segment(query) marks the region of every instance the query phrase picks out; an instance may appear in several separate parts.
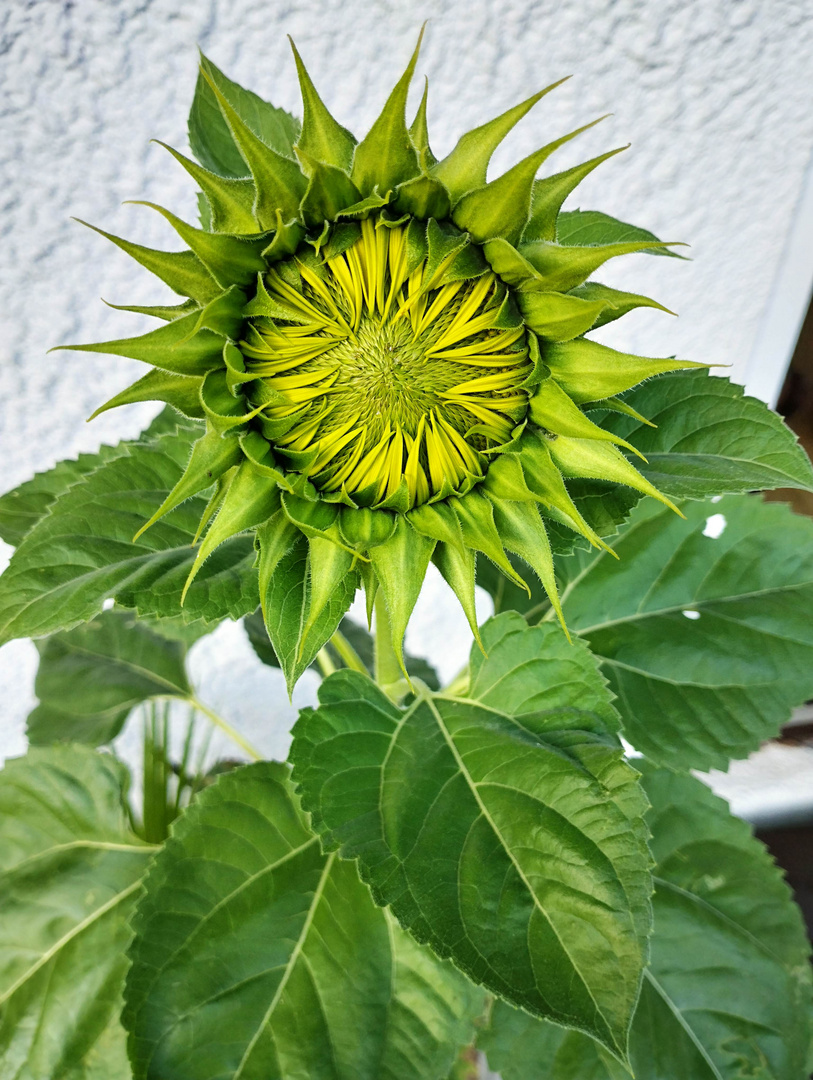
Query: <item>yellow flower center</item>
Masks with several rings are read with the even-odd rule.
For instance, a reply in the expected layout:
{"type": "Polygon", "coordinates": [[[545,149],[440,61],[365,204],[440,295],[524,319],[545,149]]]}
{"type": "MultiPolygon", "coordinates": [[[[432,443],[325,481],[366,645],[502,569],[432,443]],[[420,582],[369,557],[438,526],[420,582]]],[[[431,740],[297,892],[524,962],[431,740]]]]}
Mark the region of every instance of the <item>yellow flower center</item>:
{"type": "Polygon", "coordinates": [[[411,268],[407,227],[366,219],[361,225],[361,237],[342,253],[323,261],[299,256],[266,274],[265,287],[278,315],[253,319],[241,347],[250,371],[260,379],[264,421],[273,432],[272,444],[324,492],[344,492],[360,504],[409,507],[468,488],[486,473],[488,453],[507,441],[527,410],[528,395],[521,385],[531,370],[524,327],[503,284],[490,270],[468,280],[449,280],[457,249],[430,272],[425,258],[411,268]]]}

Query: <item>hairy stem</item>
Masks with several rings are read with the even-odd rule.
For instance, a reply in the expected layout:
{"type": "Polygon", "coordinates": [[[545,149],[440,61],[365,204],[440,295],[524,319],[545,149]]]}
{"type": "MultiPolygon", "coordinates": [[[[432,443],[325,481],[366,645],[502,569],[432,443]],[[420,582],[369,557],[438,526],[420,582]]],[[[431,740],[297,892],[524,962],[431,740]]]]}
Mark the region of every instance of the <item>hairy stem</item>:
{"type": "Polygon", "coordinates": [[[318,666],[323,677],[326,678],[337,670],[326,646],[321,648],[317,654],[316,659],[318,666]]]}
{"type": "Polygon", "coordinates": [[[363,662],[354,648],[341,632],[337,630],[330,639],[330,643],[335,649],[348,668],[366,674],[367,670],[363,662]]]}
{"type": "Polygon", "coordinates": [[[263,759],[263,755],[230,724],[211,709],[195,697],[191,696],[185,700],[227,735],[250,756],[253,760],[258,761],[263,759]]]}

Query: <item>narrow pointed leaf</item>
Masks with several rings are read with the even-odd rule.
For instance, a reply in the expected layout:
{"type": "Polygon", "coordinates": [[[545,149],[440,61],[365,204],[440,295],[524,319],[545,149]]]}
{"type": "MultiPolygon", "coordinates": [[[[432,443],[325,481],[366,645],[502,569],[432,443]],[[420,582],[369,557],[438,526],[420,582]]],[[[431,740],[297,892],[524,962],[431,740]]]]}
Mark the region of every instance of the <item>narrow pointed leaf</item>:
{"type": "Polygon", "coordinates": [[[405,114],[407,95],[417,61],[423,35],[422,29],[414,52],[406,69],[388,98],[383,110],[365,137],[356,148],[351,176],[354,182],[364,196],[372,195],[376,189],[382,194],[420,173],[418,158],[407,129],[405,114]]]}
{"type": "Polygon", "coordinates": [[[294,217],[305,188],[306,181],[295,161],[267,145],[251,128],[230,103],[227,97],[219,88],[206,59],[202,58],[201,69],[209,80],[221,110],[236,143],[253,177],[256,195],[254,214],[263,229],[275,228],[277,211],[287,220],[294,217]]]}
{"type": "Polygon", "coordinates": [[[142,200],[135,203],[153,208],[169,222],[204,265],[223,290],[235,284],[246,286],[254,283],[257,273],[266,270],[266,265],[261,253],[268,239],[245,239],[231,235],[209,232],[190,225],[168,210],[156,204],[142,200]]]}
{"type": "Polygon", "coordinates": [[[184,666],[186,649],[180,641],[171,642],[135,619],[131,613],[111,610],[104,612],[94,620],[69,632],[54,635],[39,643],[39,662],[34,691],[40,702],[28,716],[27,733],[30,745],[45,745],[57,742],[79,742],[93,746],[107,743],[117,735],[131,710],[137,705],[151,698],[168,696],[185,697],[191,693],[184,666]]]}
{"type": "Polygon", "coordinates": [[[243,460],[238,466],[230,480],[216,516],[197,552],[182,593],[182,605],[187,592],[203,564],[219,546],[236,536],[264,523],[280,506],[279,491],[274,481],[261,473],[248,460],[243,460]]]}
{"type": "Polygon", "coordinates": [[[324,854],[292,797],[285,766],[261,762],[225,776],[203,793],[175,829],[172,840],[153,864],[137,914],[125,1013],[136,1080],[181,1073],[188,1080],[263,1076],[264,1080],[285,1080],[296,1073],[314,1080],[428,1080],[446,1075],[459,1046],[473,1038],[473,1021],[483,1005],[483,996],[452,968],[412,942],[388,914],[375,907],[354,866],[324,854]]]}
{"type": "Polygon", "coordinates": [[[131,403],[147,401],[162,401],[170,405],[187,417],[199,419],[203,418],[204,414],[200,401],[201,378],[197,376],[184,376],[154,368],[135,383],[110,399],[94,411],[89,420],[111,409],[131,403]]]}
{"type": "Polygon", "coordinates": [[[556,380],[577,404],[615,396],[654,376],[683,369],[702,369],[708,366],[701,363],[673,358],[648,358],[620,352],[590,340],[579,340],[547,345],[542,349],[542,358],[556,380]]]}
{"type": "Polygon", "coordinates": [[[635,241],[623,243],[585,246],[567,246],[544,240],[520,244],[519,251],[534,267],[540,275],[543,288],[553,290],[568,291],[584,283],[588,277],[610,259],[623,255],[650,250],[663,245],[661,241],[635,241]]]}
{"type": "Polygon", "coordinates": [[[549,511],[555,512],[573,528],[593,543],[598,542],[598,536],[584,519],[563,481],[561,472],[552,459],[550,451],[550,441],[537,435],[527,439],[521,459],[524,476],[529,487],[549,511]]]}
{"type": "MultiPolygon", "coordinates": [[[[565,245],[585,245],[636,242],[658,241],[658,237],[648,230],[619,221],[599,211],[582,211],[581,209],[559,214],[557,222],[556,242],[565,245]]],[[[655,248],[647,249],[647,254],[677,258],[685,257],[666,248],[655,248]]]]}
{"type": "Polygon", "coordinates": [[[297,142],[297,148],[315,160],[349,173],[356,144],[355,136],[335,120],[326,107],[317,92],[292,39],[289,38],[295,59],[303,102],[304,114],[301,133],[297,142]]]}
{"type": "Polygon", "coordinates": [[[402,515],[397,515],[394,534],[385,542],[371,549],[369,554],[370,560],[383,593],[391,625],[392,643],[402,668],[406,674],[403,656],[403,640],[407,624],[421,589],[428,564],[436,543],[413,529],[402,515]]]}
{"type": "Polygon", "coordinates": [[[130,832],[124,808],[125,770],[114,758],[80,747],[34,748],[24,757],[8,761],[0,776],[0,1072],[5,1077],[83,1077],[99,1053],[110,1051],[107,1069],[97,1076],[118,1080],[122,1074],[113,1066],[122,1060],[118,1014],[127,962],[125,953],[131,934],[128,924],[151,851],[130,832]]]}
{"type": "Polygon", "coordinates": [[[237,438],[222,438],[218,432],[209,431],[192,446],[191,455],[182,476],[164,501],[148,521],[143,524],[136,534],[136,540],[165,515],[188,499],[211,487],[215,481],[240,461],[242,456],[237,438]]]}
{"type": "Polygon", "coordinates": [[[410,139],[417,150],[422,171],[427,172],[437,162],[429,144],[427,118],[428,86],[428,77],[424,85],[424,89],[417,113],[409,130],[410,139]]]}
{"type": "MultiPolygon", "coordinates": [[[[608,442],[624,447],[637,453],[634,447],[628,442],[598,426],[578,407],[552,377],[542,382],[535,388],[529,403],[529,412],[533,422],[540,427],[556,434],[608,442]]],[[[553,442],[550,449],[554,450],[553,442]]]]}
{"type": "Polygon", "coordinates": [[[155,140],[170,153],[195,180],[202,189],[210,208],[212,231],[236,234],[253,234],[260,231],[260,227],[253,213],[255,194],[254,183],[250,180],[223,177],[206,169],[163,142],[155,140]]]}
{"type": "Polygon", "coordinates": [[[261,560],[261,571],[264,587],[262,591],[263,608],[268,634],[279,661],[290,693],[303,673],[309,667],[319,650],[334,633],[353,600],[358,583],[358,573],[354,570],[346,576],[332,594],[317,620],[309,629],[307,638],[303,638],[303,630],[309,610],[308,539],[298,532],[277,561],[272,572],[264,572],[261,560]]]}
{"type": "MultiPolygon", "coordinates": [[[[190,145],[195,156],[207,169],[226,177],[239,178],[246,177],[249,171],[218,104],[218,100],[211,84],[201,71],[198,77],[188,125],[190,145]]],[[[293,159],[294,155],[293,146],[299,136],[300,122],[284,110],[275,107],[226,77],[209,59],[203,57],[207,75],[248,127],[267,145],[280,153],[293,159]]]]}
{"type": "Polygon", "coordinates": [[[309,606],[305,623],[302,632],[303,641],[306,640],[311,628],[316,625],[320,617],[331,600],[335,591],[342,590],[343,581],[350,570],[355,557],[345,548],[341,547],[329,540],[313,536],[309,541],[309,606]]]}
{"type": "Polygon", "coordinates": [[[202,304],[207,303],[222,291],[217,282],[204,264],[193,251],[169,252],[156,250],[135,244],[81,220],[76,219],[89,228],[110,240],[180,295],[189,297],[202,304]]]}
{"type": "Polygon", "coordinates": [[[566,635],[568,634],[561,606],[554,568],[553,558],[546,529],[537,507],[533,503],[512,501],[494,500],[495,523],[506,549],[521,557],[536,573],[557,615],[566,635]]]}
{"type": "Polygon", "coordinates": [[[432,175],[443,183],[450,195],[453,204],[459,202],[464,195],[486,184],[488,163],[497,147],[514,127],[542,97],[566,80],[559,80],[488,122],[462,136],[452,151],[432,168],[432,175]]]}
{"type": "Polygon", "coordinates": [[[794,708],[813,695],[813,642],[809,614],[813,600],[813,524],[779,504],[764,504],[751,496],[729,496],[715,504],[683,503],[684,521],[650,503],[641,505],[612,544],[619,561],[600,553],[578,553],[568,565],[568,574],[578,578],[567,590],[565,613],[570,630],[586,637],[617,694],[629,741],[656,761],[674,768],[726,768],[730,758],[742,758],[777,733],[794,708]]]}
{"type": "Polygon", "coordinates": [[[209,330],[194,331],[198,321],[198,313],[192,313],[140,336],[97,343],[64,345],[56,348],[78,351],[103,353],[133,358],[167,371],[182,375],[202,375],[222,363],[223,338],[209,330]]]}
{"type": "MultiPolygon", "coordinates": [[[[643,783],[653,808],[648,813],[656,859],[655,930],[652,942],[652,965],[647,974],[631,1031],[630,1058],[636,1080],[724,1080],[749,1074],[771,1080],[795,1080],[805,1074],[805,1052],[809,1039],[809,952],[800,915],[777,868],[745,824],[729,816],[725,805],[695,779],[644,766],[643,783]]],[[[478,1043],[505,1080],[625,1080],[626,1075],[601,1047],[585,1036],[532,1018],[498,1002],[478,1043]]]]}
{"type": "Polygon", "coordinates": [[[528,219],[532,189],[536,173],[542,163],[560,146],[599,121],[597,120],[535,151],[495,180],[463,196],[454,208],[453,219],[458,227],[469,232],[476,242],[482,243],[495,237],[502,237],[513,245],[518,243],[528,219]]]}
{"type": "Polygon", "coordinates": [[[475,553],[467,549],[462,550],[456,546],[445,543],[438,543],[432,557],[444,579],[454,592],[462,608],[475,639],[479,642],[480,638],[475,601],[476,561],[475,553]]]}
{"type": "Polygon", "coordinates": [[[620,318],[632,310],[643,307],[656,309],[671,314],[675,314],[659,303],[643,295],[626,292],[609,287],[596,282],[587,282],[572,290],[569,295],[595,302],[600,301],[604,303],[605,307],[593,325],[594,329],[620,318]]]}
{"type": "Polygon", "coordinates": [[[505,554],[501,538],[494,522],[493,505],[489,500],[475,491],[464,498],[456,498],[448,500],[460,523],[465,545],[473,550],[480,551],[493,561],[514,583],[524,587],[524,581],[516,572],[505,554]]]}
{"type": "Polygon", "coordinates": [[[516,298],[520,309],[527,324],[541,337],[550,342],[566,342],[582,335],[596,325],[606,308],[606,303],[603,299],[590,300],[557,292],[539,291],[541,292],[520,292],[516,298]]]}
{"type": "Polygon", "coordinates": [[[642,813],[645,805],[634,776],[610,733],[618,722],[588,651],[569,644],[558,629],[529,629],[520,615],[508,613],[482,628],[487,660],[475,644],[472,653],[473,684],[468,700],[425,697],[404,711],[395,707],[372,682],[356,672],[342,671],[322,682],[319,710],[302,715],[294,730],[294,778],[325,846],[348,859],[356,858],[377,902],[390,905],[403,925],[440,955],[451,957],[472,979],[537,1015],[550,1016],[593,1033],[619,1057],[625,1057],[626,1031],[637,998],[650,926],[648,859],[642,813]]]}
{"type": "Polygon", "coordinates": [[[609,480],[615,483],[626,485],[661,502],[676,512],[681,513],[670,499],[657,490],[628,460],[614,445],[593,439],[573,438],[569,436],[558,436],[550,441],[550,451],[553,461],[565,477],[578,477],[596,480],[609,480]]]}
{"type": "Polygon", "coordinates": [[[188,299],[182,303],[175,305],[128,305],[114,304],[108,301],[102,300],[111,309],[145,315],[169,322],[201,309],[197,301],[188,299]]]}
{"type": "Polygon", "coordinates": [[[539,240],[555,241],[556,237],[556,222],[563,203],[576,188],[598,165],[629,148],[625,146],[612,150],[555,175],[536,180],[533,187],[530,216],[522,237],[524,242],[539,240]]]}

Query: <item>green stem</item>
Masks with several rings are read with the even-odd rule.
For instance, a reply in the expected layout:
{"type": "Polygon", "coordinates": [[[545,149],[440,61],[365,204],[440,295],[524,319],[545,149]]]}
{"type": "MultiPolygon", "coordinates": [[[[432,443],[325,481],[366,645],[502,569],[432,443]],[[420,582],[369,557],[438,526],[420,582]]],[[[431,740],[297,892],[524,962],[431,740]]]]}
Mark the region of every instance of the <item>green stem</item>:
{"type": "Polygon", "coordinates": [[[395,701],[400,697],[404,682],[399,660],[392,642],[391,626],[383,595],[379,592],[375,600],[374,668],[375,680],[384,692],[395,701]]]}
{"type": "Polygon", "coordinates": [[[185,699],[185,700],[227,735],[249,755],[255,761],[263,760],[263,755],[254,747],[230,724],[193,695],[185,699]]]}
{"type": "Polygon", "coordinates": [[[335,665],[326,647],[322,647],[317,654],[316,659],[323,677],[326,678],[337,670],[335,665]]]}
{"type": "Polygon", "coordinates": [[[348,668],[362,673],[367,675],[367,670],[363,662],[354,648],[341,632],[336,630],[329,642],[335,649],[348,668]]]}

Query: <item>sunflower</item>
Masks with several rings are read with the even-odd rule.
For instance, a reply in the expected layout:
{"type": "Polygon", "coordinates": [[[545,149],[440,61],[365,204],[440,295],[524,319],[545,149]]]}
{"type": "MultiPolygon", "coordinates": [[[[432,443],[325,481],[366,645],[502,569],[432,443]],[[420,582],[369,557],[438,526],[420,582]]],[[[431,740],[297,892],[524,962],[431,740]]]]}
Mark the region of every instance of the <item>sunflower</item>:
{"type": "Polygon", "coordinates": [[[457,595],[475,635],[475,559],[480,552],[523,588],[513,554],[536,573],[561,620],[547,523],[556,522],[603,546],[567,491],[571,477],[625,484],[676,509],[623,455],[636,448],[596,424],[587,414],[597,408],[633,413],[617,396],[654,375],[703,364],[622,354],[584,337],[590,329],[655,301],[586,281],[608,258],[669,245],[653,240],[583,246],[557,244],[557,217],[564,201],[582,179],[617,149],[560,173],[536,179],[544,160],[585,127],[547,144],[495,179],[487,181],[489,159],[505,135],[557,82],[464,136],[444,159],[436,160],[427,140],[426,90],[412,126],[407,127],[406,100],[421,41],[372,128],[360,142],[330,115],[293,47],[305,111],[289,154],[260,137],[235,104],[234,86],[204,57],[198,86],[212,104],[212,123],[225,124],[244,167],[226,176],[168,148],[202,190],[205,228],[197,228],[154,203],[188,247],[180,252],[157,252],[99,230],[186,299],[173,308],[126,308],[155,315],[167,324],[138,338],[70,347],[134,357],[153,366],[148,374],[96,411],[135,401],[160,400],[206,423],[181,479],[142,531],[192,495],[213,489],[196,538],[201,541],[186,587],[217,546],[238,532],[255,532],[261,601],[270,630],[274,575],[294,545],[308,545],[300,564],[305,601],[296,655],[307,660],[330,638],[358,582],[367,590],[368,611],[379,594],[397,656],[430,559],[457,595]]]}

